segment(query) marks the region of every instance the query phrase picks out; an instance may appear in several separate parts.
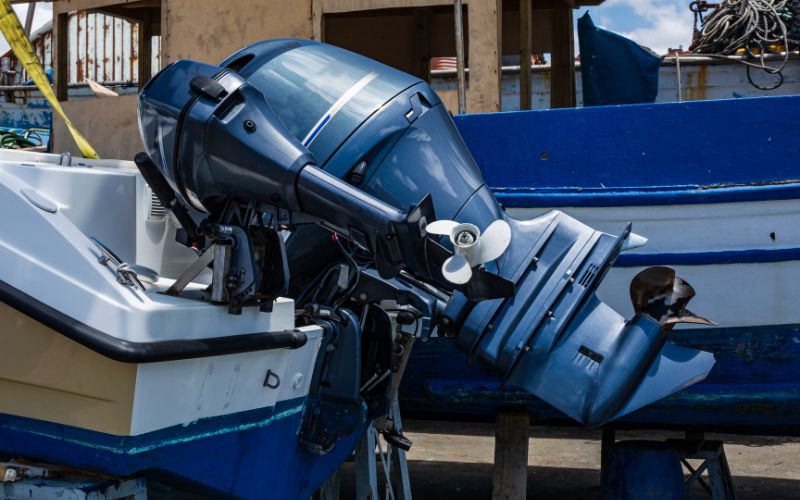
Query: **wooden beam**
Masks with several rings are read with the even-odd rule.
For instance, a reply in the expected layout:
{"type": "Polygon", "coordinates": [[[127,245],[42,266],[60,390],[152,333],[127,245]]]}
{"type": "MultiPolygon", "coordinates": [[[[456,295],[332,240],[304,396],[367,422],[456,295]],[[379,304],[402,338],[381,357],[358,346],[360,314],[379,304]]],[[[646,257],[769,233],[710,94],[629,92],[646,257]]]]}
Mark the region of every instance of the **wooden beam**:
{"type": "Polygon", "coordinates": [[[515,410],[500,410],[497,415],[495,434],[495,444],[492,499],[497,500],[522,500],[526,498],[530,417],[526,409],[515,410]]]}
{"type": "Polygon", "coordinates": [[[551,99],[550,108],[576,107],[574,46],[573,23],[573,13],[571,8],[562,2],[555,2],[553,13],[553,19],[551,65],[551,99]]]}
{"type": "Polygon", "coordinates": [[[147,9],[139,9],[135,10],[131,9],[125,9],[119,6],[107,6],[94,9],[87,9],[86,13],[97,13],[116,17],[132,23],[137,23],[142,21],[144,13],[147,9]]]}
{"type": "Polygon", "coordinates": [[[56,96],[59,101],[68,101],[69,65],[69,17],[68,13],[64,13],[55,15],[55,20],[53,34],[54,41],[53,45],[54,51],[53,55],[55,92],[56,96]]]}
{"type": "Polygon", "coordinates": [[[136,0],[57,0],[53,2],[53,10],[54,14],[69,12],[95,9],[110,6],[129,6],[132,8],[150,7],[162,3],[158,0],[146,0],[142,1],[136,0]]]}
{"type": "Polygon", "coordinates": [[[138,86],[140,90],[150,79],[152,71],[152,43],[153,23],[151,17],[151,9],[142,9],[142,20],[139,24],[138,49],[138,86]]]}
{"type": "Polygon", "coordinates": [[[520,57],[519,61],[520,65],[520,110],[527,110],[531,109],[532,79],[531,62],[532,54],[532,17],[531,0],[520,0],[519,4],[520,8],[520,57]]]}
{"type": "Polygon", "coordinates": [[[25,32],[30,36],[32,29],[32,25],[36,8],[36,1],[31,1],[28,5],[28,9],[26,15],[26,19],[24,27],[25,32]]]}

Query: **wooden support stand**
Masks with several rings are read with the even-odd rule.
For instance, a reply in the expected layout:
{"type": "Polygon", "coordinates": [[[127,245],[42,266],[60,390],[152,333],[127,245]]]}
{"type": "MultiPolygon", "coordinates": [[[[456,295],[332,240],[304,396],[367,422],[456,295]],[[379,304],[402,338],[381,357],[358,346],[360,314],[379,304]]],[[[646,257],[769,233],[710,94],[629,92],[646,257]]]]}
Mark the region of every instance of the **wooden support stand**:
{"type": "Polygon", "coordinates": [[[517,500],[526,498],[529,433],[530,417],[526,410],[518,410],[502,410],[497,415],[495,435],[495,449],[492,499],[497,500],[517,500]]]}

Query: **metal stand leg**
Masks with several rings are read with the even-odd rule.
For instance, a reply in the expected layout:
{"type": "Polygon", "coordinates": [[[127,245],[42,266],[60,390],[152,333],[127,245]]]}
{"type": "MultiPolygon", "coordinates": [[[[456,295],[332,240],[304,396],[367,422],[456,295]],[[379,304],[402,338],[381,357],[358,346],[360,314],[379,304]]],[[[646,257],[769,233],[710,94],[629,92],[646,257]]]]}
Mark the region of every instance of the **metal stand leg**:
{"type": "Polygon", "coordinates": [[[683,454],[682,462],[685,468],[689,471],[690,475],[685,484],[686,498],[692,498],[690,490],[694,483],[700,484],[712,500],[736,500],[736,493],[732,477],[724,450],[723,441],[699,441],[668,440],[676,444],[683,454]],[[687,459],[699,459],[703,462],[695,468],[687,459]],[[702,476],[703,472],[707,472],[708,482],[702,476]]]}
{"type": "Polygon", "coordinates": [[[356,451],[355,462],[356,498],[359,500],[378,499],[377,474],[377,466],[375,453],[376,443],[376,433],[371,425],[357,447],[356,451]]]}
{"type": "MultiPolygon", "coordinates": [[[[389,445],[389,456],[391,463],[396,464],[391,469],[391,484],[395,486],[396,490],[396,498],[399,500],[412,500],[410,481],[406,456],[406,451],[396,446],[389,445]]],[[[398,432],[402,432],[402,425],[399,405],[396,400],[392,405],[392,412],[395,428],[398,432]]]]}
{"type": "MultiPolygon", "coordinates": [[[[379,433],[374,427],[370,426],[356,449],[355,464],[356,493],[357,499],[376,499],[381,498],[378,494],[378,475],[379,467],[383,474],[383,478],[386,485],[383,498],[390,500],[412,500],[411,489],[405,450],[384,442],[379,433]]],[[[395,430],[402,433],[399,405],[395,400],[391,405],[390,413],[395,430]]]]}

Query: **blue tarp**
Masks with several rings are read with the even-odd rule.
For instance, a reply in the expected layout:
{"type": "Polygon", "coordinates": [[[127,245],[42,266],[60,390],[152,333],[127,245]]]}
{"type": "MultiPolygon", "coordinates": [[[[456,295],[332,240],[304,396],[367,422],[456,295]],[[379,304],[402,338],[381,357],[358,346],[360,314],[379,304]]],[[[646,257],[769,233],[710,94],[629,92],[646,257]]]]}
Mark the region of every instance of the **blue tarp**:
{"type": "Polygon", "coordinates": [[[612,32],[596,27],[588,12],[578,20],[578,26],[584,106],[645,103],[654,102],[658,91],[658,76],[661,58],[649,50],[642,47],[635,42],[612,32]]]}

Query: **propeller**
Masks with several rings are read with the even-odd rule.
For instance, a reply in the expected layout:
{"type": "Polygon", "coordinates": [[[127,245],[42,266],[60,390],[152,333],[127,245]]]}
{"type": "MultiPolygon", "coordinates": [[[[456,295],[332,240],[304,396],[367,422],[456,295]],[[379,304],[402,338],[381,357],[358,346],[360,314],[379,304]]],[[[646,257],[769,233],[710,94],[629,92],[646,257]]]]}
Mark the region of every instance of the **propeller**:
{"type": "Polygon", "coordinates": [[[674,269],[664,266],[654,266],[646,269],[637,274],[631,282],[630,293],[635,313],[651,317],[664,327],[670,328],[678,323],[689,323],[711,325],[717,324],[686,309],[686,305],[695,295],[695,289],[684,280],[677,276],[674,269]]]}
{"type": "Polygon", "coordinates": [[[509,246],[511,238],[511,228],[506,221],[499,219],[490,224],[482,235],[477,226],[467,223],[460,223],[450,220],[436,220],[427,225],[426,230],[429,234],[449,236],[454,248],[454,254],[445,261],[442,267],[442,274],[447,281],[456,284],[466,284],[472,277],[473,273],[472,268],[499,258],[509,246]]]}

